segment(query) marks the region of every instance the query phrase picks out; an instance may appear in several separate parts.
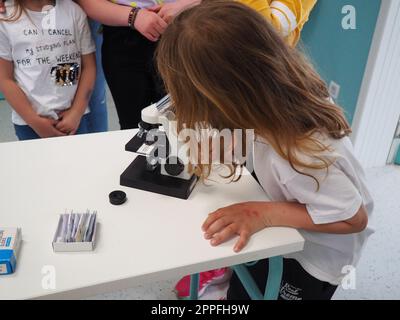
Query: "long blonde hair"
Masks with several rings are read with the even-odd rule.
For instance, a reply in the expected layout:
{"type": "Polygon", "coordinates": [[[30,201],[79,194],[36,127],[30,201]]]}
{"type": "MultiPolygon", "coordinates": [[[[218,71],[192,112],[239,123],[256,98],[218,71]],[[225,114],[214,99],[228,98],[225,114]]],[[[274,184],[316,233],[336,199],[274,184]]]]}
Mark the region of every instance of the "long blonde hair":
{"type": "Polygon", "coordinates": [[[26,14],[26,12],[25,8],[23,4],[23,0],[14,0],[14,9],[10,15],[8,17],[4,18],[0,18],[0,21],[10,22],[14,22],[18,20],[22,15],[25,11],[26,14]]]}
{"type": "MultiPolygon", "coordinates": [[[[322,133],[337,140],[349,134],[351,130],[342,109],[330,101],[326,85],[303,54],[287,45],[284,40],[264,18],[252,9],[236,2],[215,0],[204,2],[200,5],[184,12],[177,17],[166,30],[159,43],[156,55],[158,69],[171,96],[174,105],[179,130],[185,128],[198,128],[203,125],[219,129],[253,129],[256,135],[266,140],[280,156],[288,161],[294,170],[312,177],[305,169],[327,169],[332,162],[321,154],[330,148],[315,137],[315,133],[322,133]]],[[[200,176],[207,177],[211,170],[208,164],[198,164],[196,173],[200,176]]]]}

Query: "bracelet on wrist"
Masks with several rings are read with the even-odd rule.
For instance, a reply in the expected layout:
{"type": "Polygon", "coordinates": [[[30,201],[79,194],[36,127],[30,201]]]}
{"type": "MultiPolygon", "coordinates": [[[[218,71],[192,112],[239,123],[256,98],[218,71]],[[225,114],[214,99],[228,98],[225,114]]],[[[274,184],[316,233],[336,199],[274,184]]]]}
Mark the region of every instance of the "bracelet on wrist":
{"type": "Polygon", "coordinates": [[[135,29],[134,24],[138,13],[140,9],[140,8],[135,7],[137,8],[132,8],[132,10],[130,12],[128,19],[128,25],[131,29],[135,29]]]}

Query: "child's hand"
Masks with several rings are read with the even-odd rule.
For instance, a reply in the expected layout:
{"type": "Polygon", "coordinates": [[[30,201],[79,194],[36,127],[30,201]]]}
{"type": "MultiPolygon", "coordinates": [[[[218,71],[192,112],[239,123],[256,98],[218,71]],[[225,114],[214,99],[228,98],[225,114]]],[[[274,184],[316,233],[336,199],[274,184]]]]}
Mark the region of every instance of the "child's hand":
{"type": "Polygon", "coordinates": [[[167,24],[156,12],[150,11],[146,9],[140,9],[137,15],[134,25],[135,29],[137,30],[144,36],[149,40],[154,42],[158,41],[159,37],[163,33],[167,26],[167,24]]]}
{"type": "Polygon", "coordinates": [[[38,116],[30,123],[30,125],[35,132],[42,138],[65,136],[65,134],[57,129],[56,128],[57,121],[52,119],[51,119],[38,116]]]}
{"type": "Polygon", "coordinates": [[[72,108],[69,109],[59,114],[60,118],[59,122],[57,123],[56,128],[67,135],[74,135],[78,129],[79,127],[82,116],[83,115],[77,112],[72,108]]]}
{"type": "Polygon", "coordinates": [[[220,209],[210,214],[204,223],[202,229],[205,233],[205,239],[210,240],[211,246],[216,246],[230,239],[235,235],[239,235],[240,237],[234,247],[235,252],[242,250],[247,243],[251,235],[267,227],[266,222],[260,207],[261,203],[257,202],[247,202],[233,205],[220,209]]]}
{"type": "Polygon", "coordinates": [[[177,0],[176,2],[163,4],[161,5],[157,5],[149,8],[149,10],[156,12],[157,12],[160,17],[167,23],[171,23],[174,18],[183,11],[188,8],[196,4],[195,3],[194,1],[182,0],[177,0]]]}

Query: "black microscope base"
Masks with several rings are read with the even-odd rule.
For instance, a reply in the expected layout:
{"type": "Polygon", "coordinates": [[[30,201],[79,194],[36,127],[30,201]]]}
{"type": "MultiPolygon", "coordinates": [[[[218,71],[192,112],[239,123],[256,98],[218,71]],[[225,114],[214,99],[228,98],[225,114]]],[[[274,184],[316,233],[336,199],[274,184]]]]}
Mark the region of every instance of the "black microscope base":
{"type": "Polygon", "coordinates": [[[146,171],[146,165],[147,159],[143,156],[138,156],[120,176],[120,185],[151,192],[182,199],[188,199],[197,181],[197,177],[193,176],[190,180],[185,180],[168,176],[162,175],[159,168],[152,172],[146,171]]]}

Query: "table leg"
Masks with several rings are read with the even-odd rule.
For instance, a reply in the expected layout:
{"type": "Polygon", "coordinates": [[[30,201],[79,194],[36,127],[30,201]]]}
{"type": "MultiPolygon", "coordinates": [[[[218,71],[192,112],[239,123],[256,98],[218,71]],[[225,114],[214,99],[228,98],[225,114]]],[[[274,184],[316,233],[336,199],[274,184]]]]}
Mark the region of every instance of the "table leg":
{"type": "Polygon", "coordinates": [[[245,265],[241,264],[243,265],[237,265],[232,267],[248,294],[252,300],[263,300],[263,296],[253,278],[245,265]]]}
{"type": "Polygon", "coordinates": [[[265,291],[264,296],[264,300],[277,300],[279,296],[279,293],[281,284],[283,269],[283,258],[280,256],[275,257],[269,258],[269,272],[265,291]]]}
{"type": "Polygon", "coordinates": [[[194,274],[189,277],[191,277],[190,290],[190,295],[189,299],[192,300],[198,300],[199,282],[199,274],[194,274]]]}
{"type": "Polygon", "coordinates": [[[252,300],[277,300],[279,295],[281,281],[282,277],[283,269],[283,259],[281,256],[269,258],[269,271],[264,296],[262,294],[250,273],[247,268],[244,264],[238,265],[232,267],[245,289],[248,294],[252,300]]]}

